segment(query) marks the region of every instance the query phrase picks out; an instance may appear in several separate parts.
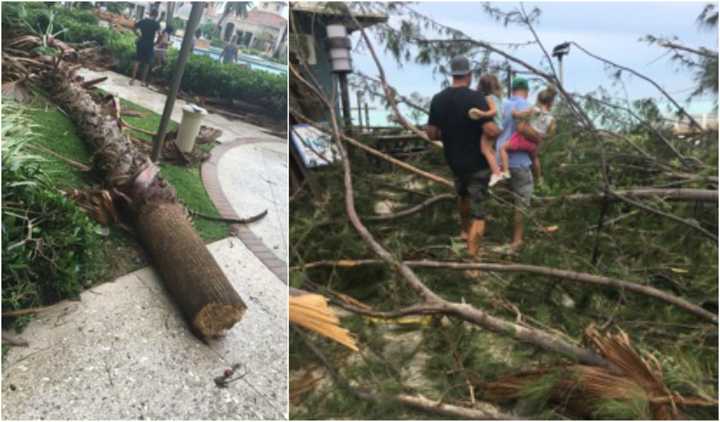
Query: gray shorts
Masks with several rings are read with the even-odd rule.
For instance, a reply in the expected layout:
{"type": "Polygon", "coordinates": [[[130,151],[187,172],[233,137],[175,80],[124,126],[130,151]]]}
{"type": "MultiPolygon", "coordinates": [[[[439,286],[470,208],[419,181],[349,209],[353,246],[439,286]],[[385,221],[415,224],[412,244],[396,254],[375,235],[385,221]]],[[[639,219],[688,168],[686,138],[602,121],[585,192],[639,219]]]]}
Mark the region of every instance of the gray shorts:
{"type": "Polygon", "coordinates": [[[510,179],[512,191],[514,193],[516,206],[528,208],[529,207],[534,188],[533,174],[530,168],[525,168],[519,167],[517,168],[510,168],[511,179],[510,179]]]}
{"type": "Polygon", "coordinates": [[[471,216],[475,219],[485,219],[486,213],[483,204],[487,197],[488,184],[491,172],[488,168],[469,175],[459,177],[455,175],[454,183],[457,194],[462,198],[469,198],[470,202],[471,216]]]}

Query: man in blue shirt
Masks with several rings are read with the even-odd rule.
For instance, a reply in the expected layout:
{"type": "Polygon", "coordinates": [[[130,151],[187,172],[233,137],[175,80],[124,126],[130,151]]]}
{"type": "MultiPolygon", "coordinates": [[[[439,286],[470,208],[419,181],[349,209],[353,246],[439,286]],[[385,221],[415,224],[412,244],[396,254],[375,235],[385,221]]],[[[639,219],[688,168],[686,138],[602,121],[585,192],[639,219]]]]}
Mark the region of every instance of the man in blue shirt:
{"type": "MultiPolygon", "coordinates": [[[[531,168],[532,162],[529,152],[521,151],[509,151],[509,170],[511,175],[510,184],[516,199],[515,204],[513,237],[511,244],[501,248],[500,252],[512,253],[517,251],[522,246],[524,230],[523,212],[529,207],[534,187],[533,177],[531,168]]],[[[499,151],[502,146],[509,141],[513,133],[517,131],[528,139],[538,141],[543,137],[526,122],[515,122],[512,116],[512,110],[523,111],[531,107],[527,100],[529,91],[527,79],[517,78],[512,81],[512,95],[504,102],[502,111],[503,129],[496,143],[496,151],[499,151]]],[[[496,159],[500,162],[499,152],[496,159]]]]}

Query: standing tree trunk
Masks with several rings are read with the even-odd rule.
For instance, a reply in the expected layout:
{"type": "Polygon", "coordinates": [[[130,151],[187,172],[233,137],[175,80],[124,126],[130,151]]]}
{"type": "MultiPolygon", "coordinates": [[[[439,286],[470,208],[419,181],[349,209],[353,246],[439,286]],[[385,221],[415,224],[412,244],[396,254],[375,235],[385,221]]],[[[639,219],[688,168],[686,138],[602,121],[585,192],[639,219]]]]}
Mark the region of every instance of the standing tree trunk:
{"type": "Polygon", "coordinates": [[[95,152],[95,165],[104,177],[107,188],[125,200],[124,207],[132,220],[143,244],[149,254],[167,289],[191,326],[192,331],[202,339],[221,335],[241,319],[246,309],[246,305],[232,286],[192,226],[185,209],[177,200],[174,188],[158,175],[159,170],[146,155],[139,151],[121,130],[117,119],[105,113],[76,79],[70,67],[62,63],[58,66],[46,66],[39,79],[57,104],[64,109],[74,121],[81,136],[95,152]]]}

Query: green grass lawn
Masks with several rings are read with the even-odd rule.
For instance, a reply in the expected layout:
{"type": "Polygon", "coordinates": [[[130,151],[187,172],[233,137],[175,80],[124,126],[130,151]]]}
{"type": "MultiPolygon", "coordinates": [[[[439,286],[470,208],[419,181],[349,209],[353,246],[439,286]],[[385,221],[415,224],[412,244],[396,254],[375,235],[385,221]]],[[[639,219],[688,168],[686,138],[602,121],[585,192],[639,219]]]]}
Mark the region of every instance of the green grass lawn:
{"type": "MultiPolygon", "coordinates": [[[[79,136],[71,119],[51,103],[37,96],[30,111],[33,120],[39,123],[35,143],[67,158],[85,164],[90,164],[92,153],[79,136]]],[[[185,167],[164,163],[161,166],[161,173],[175,188],[180,201],[194,211],[213,216],[220,216],[203,186],[198,167],[185,167]]],[[[110,234],[106,239],[108,273],[104,274],[105,278],[113,278],[142,267],[146,263],[138,244],[132,235],[117,227],[111,227],[110,234]]],[[[86,173],[60,159],[40,150],[32,151],[45,158],[44,169],[49,173],[59,189],[75,188],[80,189],[99,184],[99,179],[92,173],[86,173]]],[[[193,225],[206,244],[228,236],[229,225],[222,222],[208,220],[197,217],[193,219],[193,225]]],[[[144,113],[144,117],[123,117],[130,125],[156,132],[160,119],[159,115],[135,104],[121,100],[121,104],[124,110],[134,110],[144,113]]],[[[135,137],[151,142],[151,136],[133,132],[135,137]]],[[[202,145],[203,150],[210,150],[214,145],[202,145]]],[[[174,129],[177,125],[172,121],[168,130],[174,129]]]]}

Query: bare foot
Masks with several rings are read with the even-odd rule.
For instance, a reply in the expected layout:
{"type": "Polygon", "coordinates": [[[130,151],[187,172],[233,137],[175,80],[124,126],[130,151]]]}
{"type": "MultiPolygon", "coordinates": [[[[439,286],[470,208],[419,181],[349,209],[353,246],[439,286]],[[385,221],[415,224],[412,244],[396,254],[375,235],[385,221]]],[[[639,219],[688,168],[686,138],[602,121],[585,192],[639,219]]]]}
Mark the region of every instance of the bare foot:
{"type": "Polygon", "coordinates": [[[467,240],[468,238],[468,232],[466,231],[462,231],[460,235],[461,240],[467,240]]]}
{"type": "Polygon", "coordinates": [[[497,253],[503,255],[516,255],[520,249],[523,243],[518,243],[516,244],[507,244],[499,246],[492,248],[492,252],[497,253]]]}

